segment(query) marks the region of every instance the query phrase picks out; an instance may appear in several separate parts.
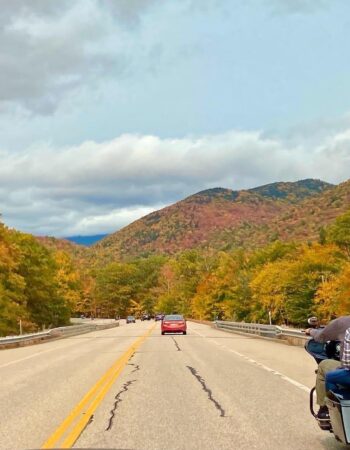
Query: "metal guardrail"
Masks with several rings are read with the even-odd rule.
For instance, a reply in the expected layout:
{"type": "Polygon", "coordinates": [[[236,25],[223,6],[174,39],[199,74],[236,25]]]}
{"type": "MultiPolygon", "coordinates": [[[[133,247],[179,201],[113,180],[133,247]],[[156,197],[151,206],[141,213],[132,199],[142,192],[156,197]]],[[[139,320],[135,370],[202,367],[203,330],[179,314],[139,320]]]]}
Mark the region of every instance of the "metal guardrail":
{"type": "Polygon", "coordinates": [[[297,337],[305,340],[310,339],[310,336],[307,336],[303,331],[303,330],[298,329],[288,328],[276,326],[279,332],[279,336],[297,337]]]}
{"type": "Polygon", "coordinates": [[[75,325],[56,328],[55,328],[49,331],[52,336],[63,335],[67,336],[68,335],[79,334],[87,332],[92,331],[98,330],[101,326],[97,324],[78,324],[80,325],[75,325]]]}
{"type": "MultiPolygon", "coordinates": [[[[34,340],[38,340],[64,336],[70,336],[77,335],[110,327],[113,323],[99,324],[92,324],[81,323],[83,324],[54,328],[46,331],[35,333],[21,335],[15,336],[9,336],[0,338],[0,348],[5,345],[17,343],[34,340]]],[[[117,322],[114,322],[115,326],[117,326],[117,322]]]]}
{"type": "MultiPolygon", "coordinates": [[[[294,337],[300,338],[302,339],[309,339],[301,330],[281,327],[273,325],[240,322],[220,321],[215,322],[217,328],[229,331],[236,331],[244,333],[273,338],[294,337]]],[[[81,324],[55,328],[53,329],[41,332],[17,336],[11,336],[0,338],[0,347],[8,344],[19,343],[25,341],[36,340],[64,336],[72,336],[102,329],[113,325],[113,323],[108,323],[104,324],[100,323],[81,323],[81,324]]]]}
{"type": "Polygon", "coordinates": [[[51,335],[50,334],[51,330],[47,331],[37,333],[27,334],[16,336],[9,336],[1,338],[0,339],[0,346],[6,344],[28,340],[35,338],[47,337],[51,335]]]}
{"type": "Polygon", "coordinates": [[[224,329],[232,331],[236,331],[263,336],[277,337],[277,330],[276,326],[270,325],[266,325],[251,323],[234,322],[222,321],[215,321],[217,328],[224,329]]]}
{"type": "Polygon", "coordinates": [[[220,329],[245,333],[274,338],[293,337],[304,339],[309,339],[301,330],[281,327],[279,326],[262,324],[250,323],[239,322],[219,321],[215,322],[217,328],[220,329]]]}

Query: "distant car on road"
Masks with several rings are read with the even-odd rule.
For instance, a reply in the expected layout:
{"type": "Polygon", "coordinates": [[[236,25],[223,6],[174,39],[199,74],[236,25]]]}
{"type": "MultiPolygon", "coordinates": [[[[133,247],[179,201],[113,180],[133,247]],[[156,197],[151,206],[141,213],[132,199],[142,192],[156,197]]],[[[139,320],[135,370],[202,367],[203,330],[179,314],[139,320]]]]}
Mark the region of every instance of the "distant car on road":
{"type": "Polygon", "coordinates": [[[150,314],[143,314],[141,317],[141,321],[147,320],[151,320],[151,318],[150,314]]]}
{"type": "Polygon", "coordinates": [[[161,334],[163,335],[166,333],[183,333],[185,336],[187,333],[187,326],[186,321],[182,315],[179,315],[176,314],[172,315],[165,315],[162,321],[161,326],[161,334]]]}
{"type": "Polygon", "coordinates": [[[163,320],[164,316],[163,314],[156,314],[155,319],[155,321],[159,321],[163,320]]]}
{"type": "Polygon", "coordinates": [[[135,317],[133,316],[127,316],[126,321],[127,324],[132,323],[136,323],[135,317]]]}

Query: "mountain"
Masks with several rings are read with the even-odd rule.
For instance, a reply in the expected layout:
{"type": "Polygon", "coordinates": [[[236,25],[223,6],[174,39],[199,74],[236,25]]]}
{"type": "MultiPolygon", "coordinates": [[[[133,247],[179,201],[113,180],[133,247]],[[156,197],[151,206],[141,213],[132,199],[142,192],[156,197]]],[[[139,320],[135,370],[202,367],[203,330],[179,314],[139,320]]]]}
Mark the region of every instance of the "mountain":
{"type": "Polygon", "coordinates": [[[97,234],[99,235],[83,236],[76,236],[66,237],[65,239],[77,244],[86,246],[90,246],[94,244],[102,239],[108,235],[106,234],[97,234]]]}
{"type": "Polygon", "coordinates": [[[47,248],[51,249],[55,251],[63,251],[71,255],[76,261],[80,261],[82,259],[86,259],[88,255],[88,248],[84,246],[77,244],[66,239],[62,239],[53,237],[45,236],[37,236],[36,239],[43,245],[47,248]]]}
{"type": "Polygon", "coordinates": [[[278,199],[283,199],[287,200],[291,203],[304,199],[334,187],[334,185],[315,179],[306,179],[295,182],[281,182],[273,183],[250,189],[249,192],[255,192],[264,197],[278,199]]]}
{"type": "Polygon", "coordinates": [[[241,246],[252,246],[266,243],[277,238],[286,239],[302,239],[314,237],[320,226],[326,224],[342,211],[350,207],[350,202],[345,192],[350,191],[348,185],[341,196],[341,186],[334,186],[319,180],[308,179],[295,182],[278,182],[251,189],[237,191],[221,188],[208,189],[200,192],[161,210],[151,213],[103,239],[91,247],[92,251],[103,260],[123,259],[153,253],[163,253],[172,254],[182,250],[197,247],[212,247],[219,249],[241,246]],[[303,228],[303,220],[308,223],[303,228]]]}
{"type": "Polygon", "coordinates": [[[320,195],[308,198],[299,204],[292,207],[285,213],[277,217],[270,225],[275,231],[280,239],[286,240],[292,237],[297,240],[313,240],[318,238],[320,229],[321,228],[328,225],[335,220],[335,218],[344,213],[350,209],[350,180],[326,190],[320,195]]]}

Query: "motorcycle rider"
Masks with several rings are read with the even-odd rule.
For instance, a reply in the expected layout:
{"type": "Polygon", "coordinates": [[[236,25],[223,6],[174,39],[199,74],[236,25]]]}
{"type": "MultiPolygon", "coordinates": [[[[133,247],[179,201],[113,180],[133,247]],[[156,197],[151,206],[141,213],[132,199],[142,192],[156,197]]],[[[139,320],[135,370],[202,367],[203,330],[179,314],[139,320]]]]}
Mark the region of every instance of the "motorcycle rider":
{"type": "Polygon", "coordinates": [[[341,360],[341,367],[337,369],[326,374],[326,392],[331,390],[337,392],[339,388],[339,385],[346,388],[350,388],[350,328],[348,328],[345,334],[343,352],[341,360]]]}
{"type": "MultiPolygon", "coordinates": [[[[340,356],[342,360],[345,334],[348,328],[350,328],[350,316],[342,316],[332,321],[324,328],[310,328],[304,331],[306,334],[312,336],[313,339],[318,342],[324,343],[328,341],[341,341],[340,356]]],[[[340,362],[333,359],[324,359],[318,366],[316,381],[316,385],[317,403],[320,407],[316,418],[329,420],[329,414],[328,409],[325,403],[326,391],[325,380],[326,374],[336,369],[340,366],[340,362]]]]}

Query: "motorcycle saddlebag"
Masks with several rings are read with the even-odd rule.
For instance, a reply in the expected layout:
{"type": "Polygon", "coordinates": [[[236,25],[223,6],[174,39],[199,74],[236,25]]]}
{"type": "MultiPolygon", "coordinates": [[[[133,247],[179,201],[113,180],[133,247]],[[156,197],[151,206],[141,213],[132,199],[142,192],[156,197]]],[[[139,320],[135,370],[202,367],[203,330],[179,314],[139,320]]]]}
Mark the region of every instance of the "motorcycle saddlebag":
{"type": "Polygon", "coordinates": [[[350,392],[346,391],[340,391],[336,393],[331,391],[327,393],[326,405],[327,404],[329,411],[333,432],[337,440],[338,440],[345,444],[350,444],[350,392]]]}

